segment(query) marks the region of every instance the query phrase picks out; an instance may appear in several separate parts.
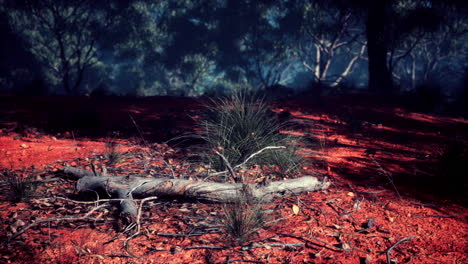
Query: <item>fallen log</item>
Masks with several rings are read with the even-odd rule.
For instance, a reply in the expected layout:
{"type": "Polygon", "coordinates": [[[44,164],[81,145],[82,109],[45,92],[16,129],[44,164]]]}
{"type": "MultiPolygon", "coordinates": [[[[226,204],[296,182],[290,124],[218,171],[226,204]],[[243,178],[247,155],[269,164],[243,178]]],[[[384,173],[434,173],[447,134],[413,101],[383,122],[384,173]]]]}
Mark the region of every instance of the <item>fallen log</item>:
{"type": "Polygon", "coordinates": [[[265,185],[259,184],[225,183],[209,182],[169,178],[156,178],[121,176],[96,176],[88,171],[72,167],[65,167],[64,172],[72,175],[78,179],[76,187],[77,191],[81,192],[105,190],[112,198],[124,199],[120,204],[121,210],[121,214],[127,215],[133,218],[136,217],[137,209],[135,202],[132,200],[134,196],[140,197],[161,196],[178,196],[188,198],[192,198],[214,202],[227,203],[234,201],[241,191],[247,191],[250,198],[264,201],[268,201],[274,198],[292,194],[296,194],[306,192],[311,192],[328,188],[331,182],[324,181],[319,181],[316,177],[308,176],[288,180],[272,182],[265,185]]]}

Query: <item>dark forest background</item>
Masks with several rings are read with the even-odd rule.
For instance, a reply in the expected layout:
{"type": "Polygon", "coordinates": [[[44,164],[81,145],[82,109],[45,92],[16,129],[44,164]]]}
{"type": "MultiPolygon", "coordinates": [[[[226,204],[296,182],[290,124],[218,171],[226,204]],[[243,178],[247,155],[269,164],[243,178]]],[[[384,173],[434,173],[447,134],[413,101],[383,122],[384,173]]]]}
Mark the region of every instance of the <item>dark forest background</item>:
{"type": "Polygon", "coordinates": [[[466,101],[466,90],[468,62],[468,9],[464,1],[406,0],[279,0],[275,1],[229,0],[198,0],[110,1],[78,0],[0,0],[0,32],[1,36],[0,87],[2,93],[37,95],[114,95],[147,96],[163,95],[192,96],[228,94],[242,86],[280,94],[293,94],[306,91],[322,95],[364,90],[379,94],[415,94],[419,96],[442,97],[454,101],[466,101]]]}

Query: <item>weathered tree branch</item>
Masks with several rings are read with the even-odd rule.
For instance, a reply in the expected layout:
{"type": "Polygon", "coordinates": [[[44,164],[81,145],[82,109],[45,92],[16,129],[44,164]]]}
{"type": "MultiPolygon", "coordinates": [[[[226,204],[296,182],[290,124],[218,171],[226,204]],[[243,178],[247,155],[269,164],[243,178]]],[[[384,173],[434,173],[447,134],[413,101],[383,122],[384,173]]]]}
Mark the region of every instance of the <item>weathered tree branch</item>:
{"type": "Polygon", "coordinates": [[[267,201],[277,197],[281,197],[285,195],[327,189],[330,183],[326,181],[319,181],[316,177],[307,176],[295,179],[282,181],[272,182],[267,185],[255,184],[227,183],[206,182],[171,178],[153,178],[121,176],[95,176],[90,172],[81,169],[70,167],[66,167],[63,172],[74,175],[78,180],[76,190],[80,192],[104,190],[114,198],[122,198],[129,199],[120,202],[121,212],[135,218],[137,215],[137,209],[135,203],[131,198],[135,196],[141,197],[160,196],[179,196],[223,203],[228,203],[234,200],[242,190],[247,187],[252,198],[267,201]]]}

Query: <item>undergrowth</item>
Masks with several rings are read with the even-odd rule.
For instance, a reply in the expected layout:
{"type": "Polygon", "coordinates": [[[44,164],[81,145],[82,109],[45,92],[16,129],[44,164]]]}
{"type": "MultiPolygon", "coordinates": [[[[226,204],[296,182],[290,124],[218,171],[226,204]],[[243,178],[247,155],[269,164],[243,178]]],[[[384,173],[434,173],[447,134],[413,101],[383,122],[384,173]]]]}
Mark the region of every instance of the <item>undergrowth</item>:
{"type": "Polygon", "coordinates": [[[227,233],[236,245],[241,245],[248,241],[258,230],[264,227],[267,222],[267,218],[262,207],[261,201],[253,199],[246,194],[247,192],[243,190],[237,193],[236,197],[231,202],[224,205],[223,208],[224,215],[222,220],[227,233]]]}
{"type": "Polygon", "coordinates": [[[114,165],[121,161],[123,155],[122,154],[119,150],[118,144],[117,143],[110,140],[106,141],[104,149],[104,157],[107,161],[108,166],[109,165],[114,165]]]}
{"type": "Polygon", "coordinates": [[[294,147],[292,138],[280,133],[280,129],[285,125],[279,121],[277,116],[270,110],[270,106],[262,99],[254,95],[249,94],[245,92],[239,92],[227,98],[212,100],[211,103],[206,105],[207,112],[204,119],[199,123],[201,132],[197,135],[205,141],[205,156],[213,169],[217,171],[222,171],[227,169],[227,164],[221,155],[225,157],[229,164],[235,167],[243,163],[253,154],[266,147],[277,146],[283,146],[286,148],[279,150],[277,149],[265,151],[248,160],[250,164],[270,165],[277,168],[277,172],[282,175],[290,173],[296,173],[299,167],[300,159],[294,147]]]}
{"type": "Polygon", "coordinates": [[[22,202],[27,201],[33,197],[37,188],[37,181],[34,180],[32,175],[25,176],[17,173],[11,170],[3,169],[0,173],[0,178],[5,184],[10,197],[11,201],[16,202],[22,202]]]}

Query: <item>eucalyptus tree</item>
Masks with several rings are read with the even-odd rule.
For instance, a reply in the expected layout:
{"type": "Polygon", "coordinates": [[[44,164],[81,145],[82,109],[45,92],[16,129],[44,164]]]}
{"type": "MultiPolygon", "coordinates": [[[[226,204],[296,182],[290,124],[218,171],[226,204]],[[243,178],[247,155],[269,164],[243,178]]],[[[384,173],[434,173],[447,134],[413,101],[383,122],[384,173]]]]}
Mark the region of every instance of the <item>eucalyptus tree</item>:
{"type": "Polygon", "coordinates": [[[356,14],[353,9],[343,6],[339,6],[333,1],[302,1],[301,6],[303,21],[301,27],[301,39],[297,43],[296,50],[300,61],[306,70],[312,74],[313,80],[317,83],[325,84],[333,87],[339,85],[348,75],[352,73],[353,68],[358,61],[365,58],[366,44],[362,17],[356,14]]]}
{"type": "Polygon", "coordinates": [[[29,50],[42,65],[42,70],[51,85],[61,85],[67,94],[79,94],[85,72],[98,62],[96,58],[97,44],[97,37],[92,28],[104,26],[108,21],[103,12],[94,8],[93,1],[87,0],[45,0],[35,1],[26,0],[22,1],[6,1],[9,25],[28,45],[29,50]]]}
{"type": "Polygon", "coordinates": [[[465,67],[468,60],[468,20],[465,15],[467,10],[453,4],[441,3],[434,5],[419,7],[416,3],[421,4],[420,2],[410,1],[399,1],[407,4],[404,6],[400,5],[399,8],[405,8],[411,15],[402,20],[407,28],[412,24],[410,20],[417,20],[417,27],[401,37],[399,42],[394,46],[390,55],[389,64],[389,68],[393,70],[394,77],[405,87],[405,81],[408,81],[407,88],[413,89],[419,84],[428,83],[429,81],[440,80],[448,84],[453,80],[462,81],[465,67]]]}

